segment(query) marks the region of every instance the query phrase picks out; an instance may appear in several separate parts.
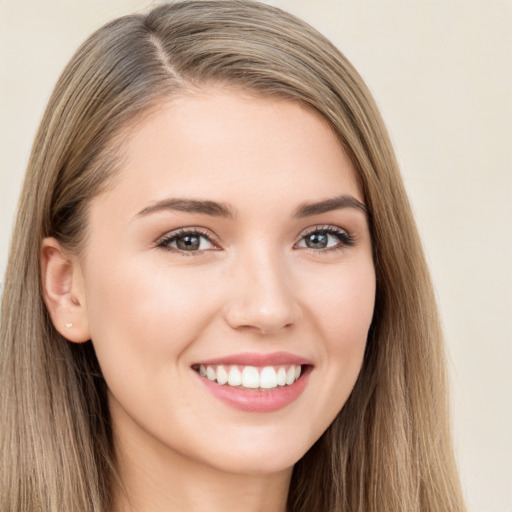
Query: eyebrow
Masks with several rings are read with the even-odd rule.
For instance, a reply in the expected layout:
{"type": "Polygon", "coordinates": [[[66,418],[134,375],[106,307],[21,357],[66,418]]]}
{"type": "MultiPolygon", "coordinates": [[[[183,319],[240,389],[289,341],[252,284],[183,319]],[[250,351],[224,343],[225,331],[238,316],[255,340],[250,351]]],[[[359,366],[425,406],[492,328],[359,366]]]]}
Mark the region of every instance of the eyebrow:
{"type": "Polygon", "coordinates": [[[368,212],[367,207],[361,202],[354,197],[349,195],[342,195],[340,196],[313,203],[304,203],[298,207],[294,215],[297,219],[320,214],[340,209],[349,208],[354,208],[363,211],[367,216],[368,212]]]}
{"type": "Polygon", "coordinates": [[[227,217],[231,218],[235,217],[235,212],[226,204],[208,200],[185,199],[177,198],[169,198],[155,203],[145,208],[138,213],[136,217],[144,216],[161,211],[171,210],[189,213],[195,213],[218,217],[227,217]]]}
{"type": "MultiPolygon", "coordinates": [[[[157,212],[169,210],[190,213],[194,213],[218,217],[235,218],[236,212],[227,204],[209,200],[188,199],[176,198],[169,198],[157,202],[145,208],[138,213],[135,217],[143,217],[157,212]]],[[[349,195],[342,195],[340,196],[313,203],[304,203],[297,208],[294,214],[294,218],[303,218],[345,208],[354,208],[362,211],[366,214],[369,212],[366,206],[354,197],[349,195]]]]}

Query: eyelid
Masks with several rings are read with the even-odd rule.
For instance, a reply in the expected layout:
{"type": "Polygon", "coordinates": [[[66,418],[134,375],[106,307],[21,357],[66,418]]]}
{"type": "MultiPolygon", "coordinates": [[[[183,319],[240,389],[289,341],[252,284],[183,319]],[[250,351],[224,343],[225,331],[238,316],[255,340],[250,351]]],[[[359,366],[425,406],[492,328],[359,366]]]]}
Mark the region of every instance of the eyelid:
{"type": "MultiPolygon", "coordinates": [[[[332,235],[339,235],[339,244],[333,247],[328,247],[321,249],[316,249],[305,247],[305,249],[316,252],[326,252],[328,251],[342,249],[353,246],[355,242],[354,236],[346,229],[335,225],[325,224],[319,225],[312,226],[302,231],[294,245],[295,248],[304,238],[313,233],[318,232],[325,232],[332,235]]],[[[303,249],[301,246],[300,249],[303,249]]]]}
{"type": "Polygon", "coordinates": [[[327,224],[318,224],[320,225],[315,225],[307,228],[301,232],[300,237],[301,238],[307,235],[317,231],[328,231],[345,234],[349,235],[348,230],[335,225],[327,224]]]}
{"type": "Polygon", "coordinates": [[[218,250],[221,249],[216,237],[213,232],[205,228],[194,226],[187,226],[170,231],[159,237],[155,242],[155,246],[168,250],[188,255],[200,254],[206,251],[206,250],[199,250],[187,252],[176,248],[165,245],[177,237],[191,234],[198,235],[207,239],[215,247],[207,250],[218,250]]]}

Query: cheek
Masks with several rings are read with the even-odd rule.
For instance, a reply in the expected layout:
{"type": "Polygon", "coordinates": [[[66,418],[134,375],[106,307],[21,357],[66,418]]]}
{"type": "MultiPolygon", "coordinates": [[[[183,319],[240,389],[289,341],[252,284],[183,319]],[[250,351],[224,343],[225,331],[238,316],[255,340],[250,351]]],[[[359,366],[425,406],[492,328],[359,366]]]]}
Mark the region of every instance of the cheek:
{"type": "Polygon", "coordinates": [[[96,266],[89,277],[90,286],[87,291],[87,309],[92,340],[102,364],[112,361],[115,367],[121,361],[136,368],[140,360],[145,360],[148,371],[156,371],[163,358],[173,364],[179,354],[196,338],[205,322],[216,312],[215,294],[205,293],[203,285],[204,280],[200,272],[170,272],[169,268],[143,262],[135,258],[121,266],[104,265],[96,266]]]}
{"type": "Polygon", "coordinates": [[[336,272],[331,272],[315,283],[311,283],[305,291],[305,295],[310,297],[309,303],[314,312],[313,316],[317,319],[317,327],[323,334],[332,350],[342,350],[350,348],[354,344],[365,344],[367,335],[373,316],[376,284],[374,267],[371,260],[363,260],[357,264],[343,266],[336,272]]]}
{"type": "Polygon", "coordinates": [[[308,290],[312,298],[311,307],[315,309],[312,317],[316,319],[315,330],[320,333],[323,344],[321,350],[327,363],[325,367],[326,386],[330,387],[333,408],[338,412],[350,394],[359,374],[362,364],[369,330],[373,316],[375,299],[375,275],[372,261],[362,261],[361,264],[345,268],[325,279],[323,286],[308,290]]]}

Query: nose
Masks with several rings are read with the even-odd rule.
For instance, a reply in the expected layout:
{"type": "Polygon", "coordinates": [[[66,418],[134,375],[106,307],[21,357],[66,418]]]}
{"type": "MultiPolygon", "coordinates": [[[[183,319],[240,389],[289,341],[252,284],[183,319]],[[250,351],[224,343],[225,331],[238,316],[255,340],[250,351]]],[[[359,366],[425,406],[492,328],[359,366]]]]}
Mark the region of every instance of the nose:
{"type": "Polygon", "coordinates": [[[279,257],[272,256],[260,250],[259,254],[253,254],[249,257],[242,258],[233,270],[232,293],[225,310],[225,320],[234,329],[242,329],[253,330],[263,334],[274,333],[282,329],[291,327],[297,323],[302,314],[291,279],[284,263],[279,257]]]}

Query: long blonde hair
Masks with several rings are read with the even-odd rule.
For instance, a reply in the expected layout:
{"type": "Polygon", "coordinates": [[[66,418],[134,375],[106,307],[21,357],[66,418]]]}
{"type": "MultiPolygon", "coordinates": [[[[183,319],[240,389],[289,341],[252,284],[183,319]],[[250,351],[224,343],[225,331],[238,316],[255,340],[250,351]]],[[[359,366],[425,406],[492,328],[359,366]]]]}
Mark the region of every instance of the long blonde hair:
{"type": "Polygon", "coordinates": [[[464,510],[450,439],[443,344],[432,287],[417,232],[387,132],[368,89],[347,59],[327,40],[307,24],[276,8],[245,0],[193,0],[159,6],[147,14],[126,16],[113,21],[94,33],[75,54],[58,81],[37,133],[26,175],[6,273],[1,322],[1,462],[0,510],[7,512],[108,512],[117,470],[104,383],[91,343],[69,344],[54,328],[42,300],[39,253],[43,237],[54,236],[70,250],[79,251],[83,245],[88,203],[118,172],[123,132],[163,99],[188,89],[213,83],[248,90],[263,96],[287,98],[316,110],[329,122],[356,168],[368,207],[377,279],[376,306],[362,370],[351,396],[331,426],[294,468],[288,503],[290,512],[427,512],[464,510]]]}

